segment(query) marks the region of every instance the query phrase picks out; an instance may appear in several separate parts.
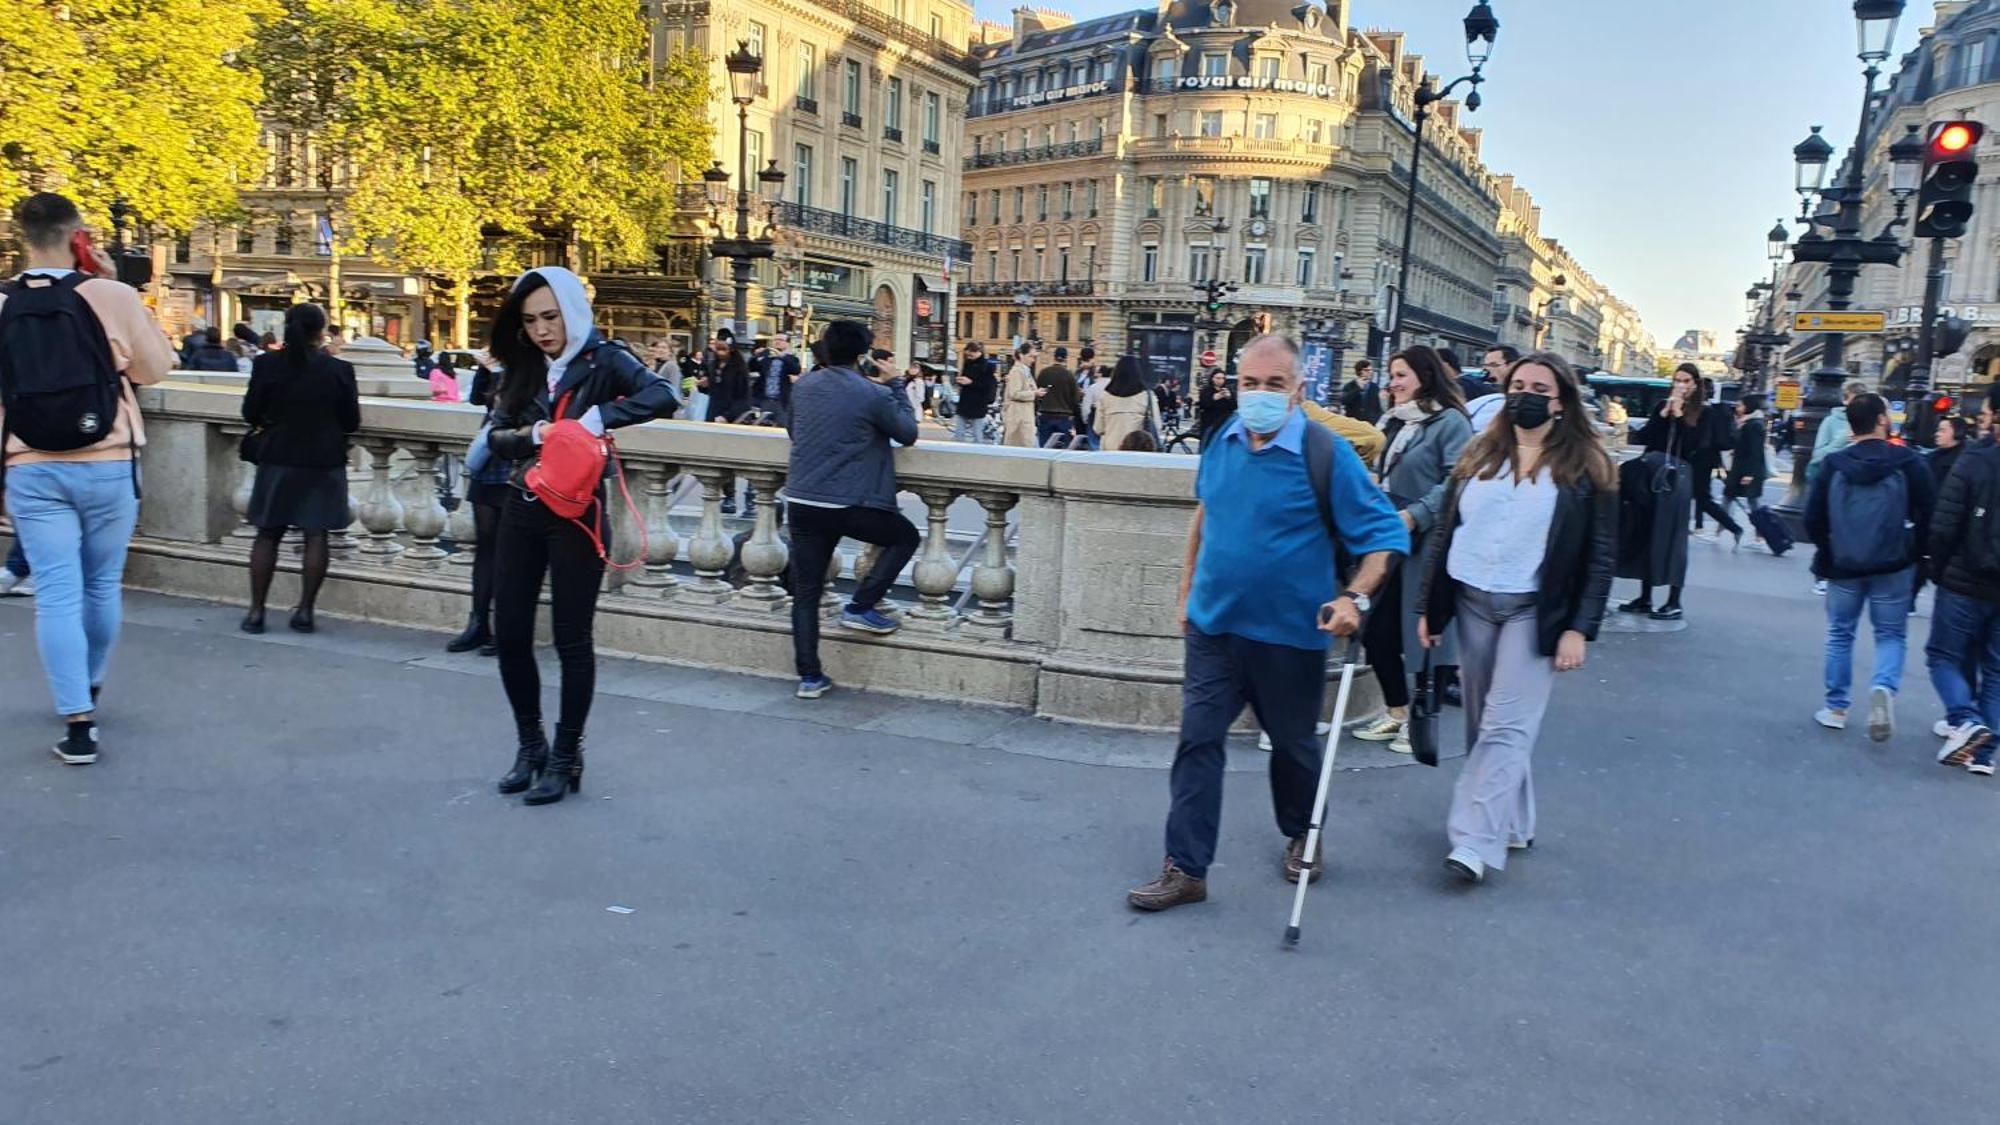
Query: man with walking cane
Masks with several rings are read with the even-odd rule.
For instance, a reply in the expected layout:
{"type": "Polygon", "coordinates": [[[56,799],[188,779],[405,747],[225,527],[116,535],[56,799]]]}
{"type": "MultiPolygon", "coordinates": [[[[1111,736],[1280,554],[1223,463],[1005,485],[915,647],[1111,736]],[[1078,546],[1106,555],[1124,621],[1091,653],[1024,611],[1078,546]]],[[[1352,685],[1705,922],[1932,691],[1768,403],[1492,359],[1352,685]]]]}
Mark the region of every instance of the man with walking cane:
{"type": "Polygon", "coordinates": [[[1298,350],[1282,336],[1257,337],[1239,356],[1238,409],[1204,452],[1197,477],[1198,506],[1191,531],[1181,589],[1185,668],[1180,738],[1172,773],[1165,862],[1159,878],[1128,893],[1130,906],[1152,912],[1207,899],[1205,878],[1217,843],[1228,730],[1247,703],[1271,738],[1270,781],[1277,826],[1288,842],[1280,869],[1287,880],[1318,879],[1322,865],[1316,856],[1308,871],[1304,853],[1323,752],[1314,730],[1324,695],[1329,638],[1354,636],[1392,564],[1410,549],[1404,524],[1350,446],[1327,429],[1310,423],[1298,406],[1302,390],[1298,350]],[[1342,555],[1358,560],[1345,584],[1337,573],[1342,555]]]}

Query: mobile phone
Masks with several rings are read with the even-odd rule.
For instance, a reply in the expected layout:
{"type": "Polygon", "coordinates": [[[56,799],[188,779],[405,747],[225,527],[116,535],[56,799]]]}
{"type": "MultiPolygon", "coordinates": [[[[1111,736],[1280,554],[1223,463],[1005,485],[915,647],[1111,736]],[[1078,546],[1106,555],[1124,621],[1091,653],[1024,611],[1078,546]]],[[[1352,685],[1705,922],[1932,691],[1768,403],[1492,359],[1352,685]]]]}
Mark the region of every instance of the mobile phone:
{"type": "Polygon", "coordinates": [[[70,246],[77,271],[95,276],[100,274],[94,244],[87,230],[79,229],[73,234],[70,246]]]}

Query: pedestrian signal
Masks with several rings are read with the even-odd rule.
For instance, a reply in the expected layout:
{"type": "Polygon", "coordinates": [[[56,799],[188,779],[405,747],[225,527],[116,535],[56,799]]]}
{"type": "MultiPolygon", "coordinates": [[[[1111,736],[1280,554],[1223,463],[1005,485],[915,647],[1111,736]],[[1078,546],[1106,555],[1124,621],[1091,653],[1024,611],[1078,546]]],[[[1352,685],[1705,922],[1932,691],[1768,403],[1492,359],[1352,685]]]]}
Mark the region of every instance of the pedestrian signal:
{"type": "Polygon", "coordinates": [[[1964,236],[1974,209],[1972,193],[1978,172],[1975,150],[1984,133],[1984,124],[1970,121],[1953,121],[1932,124],[1925,151],[1921,184],[1917,203],[1915,236],[1934,238],[1958,238],[1964,236]]]}

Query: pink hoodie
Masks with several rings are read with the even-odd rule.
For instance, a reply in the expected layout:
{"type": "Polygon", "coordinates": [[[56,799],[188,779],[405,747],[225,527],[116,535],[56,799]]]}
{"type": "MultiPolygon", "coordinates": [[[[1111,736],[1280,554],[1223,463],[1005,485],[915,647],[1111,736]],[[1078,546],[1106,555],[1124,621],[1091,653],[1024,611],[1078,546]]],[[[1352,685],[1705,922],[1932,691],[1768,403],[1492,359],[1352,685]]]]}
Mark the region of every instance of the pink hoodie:
{"type": "Polygon", "coordinates": [[[431,402],[455,403],[460,401],[457,381],[446,368],[441,365],[432,369],[428,379],[431,389],[431,402]]]}

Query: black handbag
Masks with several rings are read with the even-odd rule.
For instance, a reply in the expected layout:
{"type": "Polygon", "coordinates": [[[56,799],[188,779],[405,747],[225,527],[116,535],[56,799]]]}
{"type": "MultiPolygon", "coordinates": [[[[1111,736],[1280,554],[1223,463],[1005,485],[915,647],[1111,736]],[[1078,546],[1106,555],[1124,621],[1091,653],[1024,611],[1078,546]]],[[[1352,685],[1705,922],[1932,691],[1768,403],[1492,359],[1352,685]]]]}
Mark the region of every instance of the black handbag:
{"type": "Polygon", "coordinates": [[[255,465],[260,463],[265,452],[268,436],[266,428],[258,425],[245,433],[239,442],[239,460],[255,465]]]}
{"type": "Polygon", "coordinates": [[[1432,650],[1426,649],[1416,691],[1412,697],[1406,729],[1414,759],[1420,764],[1435,767],[1439,764],[1439,735],[1441,700],[1432,663],[1432,650]]]}

